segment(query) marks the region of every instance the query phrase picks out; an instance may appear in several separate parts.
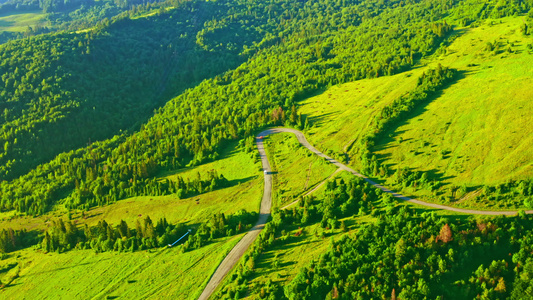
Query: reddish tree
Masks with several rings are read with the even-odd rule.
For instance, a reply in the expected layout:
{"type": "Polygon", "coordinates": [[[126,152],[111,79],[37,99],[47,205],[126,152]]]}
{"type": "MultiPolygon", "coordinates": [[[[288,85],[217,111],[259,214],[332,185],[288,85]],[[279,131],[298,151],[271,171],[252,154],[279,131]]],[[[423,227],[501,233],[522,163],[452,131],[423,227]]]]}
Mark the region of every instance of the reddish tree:
{"type": "Polygon", "coordinates": [[[445,224],[441,229],[439,234],[437,238],[437,240],[441,240],[442,242],[447,243],[453,240],[452,236],[452,232],[450,226],[447,224],[445,224]]]}

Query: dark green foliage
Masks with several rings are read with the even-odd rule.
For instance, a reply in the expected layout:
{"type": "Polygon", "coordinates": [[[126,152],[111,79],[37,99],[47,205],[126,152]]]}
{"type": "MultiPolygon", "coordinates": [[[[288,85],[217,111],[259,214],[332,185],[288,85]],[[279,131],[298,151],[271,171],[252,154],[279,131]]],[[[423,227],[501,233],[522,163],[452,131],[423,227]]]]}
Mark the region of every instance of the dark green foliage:
{"type": "MultiPolygon", "coordinates": [[[[326,230],[337,228],[348,231],[344,221],[338,223],[338,219],[359,214],[364,214],[368,211],[375,210],[373,203],[384,195],[378,195],[378,190],[367,184],[360,177],[355,177],[347,182],[343,180],[329,182],[323,199],[318,200],[313,197],[300,199],[299,206],[291,209],[283,210],[274,209],[272,213],[272,220],[267,223],[257,239],[241,260],[236,270],[232,275],[233,284],[226,289],[220,292],[223,299],[233,298],[237,292],[245,290],[247,280],[251,278],[254,273],[254,267],[263,252],[270,247],[281,244],[291,239],[290,234],[285,230],[299,228],[293,236],[297,237],[303,234],[305,226],[318,223],[326,230]]],[[[262,288],[264,296],[269,295],[270,299],[279,299],[283,294],[282,289],[277,285],[269,283],[262,288]]],[[[323,238],[324,231],[321,232],[323,238]]]]}
{"type": "Polygon", "coordinates": [[[91,227],[85,226],[83,230],[77,228],[77,226],[70,221],[65,223],[62,219],[53,222],[51,228],[45,232],[41,245],[42,249],[48,252],[53,251],[61,252],[70,250],[75,248],[80,249],[86,249],[91,248],[97,252],[108,251],[133,251],[165,246],[170,243],[173,242],[187,231],[183,224],[173,225],[168,223],[165,218],[159,219],[155,225],[148,215],[142,222],[138,220],[135,229],[129,227],[127,223],[122,221],[115,226],[109,224],[104,220],[99,222],[97,226],[91,227]]]}
{"type": "MultiPolygon", "coordinates": [[[[74,249],[92,249],[97,252],[110,251],[135,251],[167,246],[183,236],[190,229],[183,224],[170,224],[164,217],[155,222],[148,216],[137,220],[133,228],[123,220],[118,224],[114,226],[103,220],[98,222],[97,226],[89,227],[86,223],[83,229],[77,227],[75,222],[69,221],[65,222],[61,219],[52,222],[51,226],[44,234],[40,247],[47,252],[53,251],[62,252],[74,249]]],[[[216,238],[237,234],[249,229],[257,220],[257,213],[250,213],[243,210],[227,217],[222,214],[217,214],[199,225],[195,230],[184,242],[183,251],[199,248],[216,238]]],[[[0,233],[0,242],[4,242],[3,233],[0,233]]]]}
{"type": "Polygon", "coordinates": [[[363,225],[352,235],[345,235],[331,244],[328,251],[302,269],[290,283],[283,288],[272,282],[255,286],[253,291],[269,299],[330,299],[334,294],[339,299],[364,299],[377,298],[394,293],[399,299],[434,299],[438,298],[471,299],[477,297],[488,299],[526,299],[533,289],[533,260],[531,256],[533,242],[533,217],[522,214],[513,217],[469,218],[450,219],[430,213],[417,214],[406,207],[394,207],[388,195],[366,184],[360,177],[349,182],[337,181],[330,182],[323,198],[302,200],[299,207],[283,211],[273,210],[272,218],[232,275],[232,283],[220,292],[219,296],[224,299],[231,298],[250,287],[246,282],[253,277],[255,264],[260,262],[261,253],[271,250],[274,245],[278,247],[293,243],[287,231],[298,227],[297,236],[306,230],[306,225],[318,222],[329,225],[337,218],[353,215],[353,211],[343,212],[342,206],[350,204],[352,197],[365,210],[379,211],[373,206],[379,198],[386,207],[385,212],[376,213],[378,221],[363,225]]]}
{"type": "Polygon", "coordinates": [[[344,237],[332,243],[328,251],[301,271],[285,289],[285,297],[289,299],[325,299],[330,291],[335,291],[339,299],[357,299],[378,298],[384,295],[390,295],[394,289],[397,297],[402,299],[449,298],[459,299],[476,297],[477,294],[487,299],[504,299],[510,295],[514,271],[518,280],[512,293],[516,300],[527,293],[527,288],[531,290],[530,255],[525,255],[531,246],[531,217],[495,218],[486,220],[455,222],[427,213],[420,215],[410,212],[405,207],[397,211],[381,216],[378,222],[364,227],[359,230],[356,237],[344,237]],[[517,267],[513,269],[509,256],[503,260],[495,260],[487,267],[480,265],[469,280],[458,281],[450,284],[457,272],[461,273],[466,268],[471,270],[471,261],[477,257],[509,252],[514,253],[513,262],[517,267]],[[518,276],[523,268],[522,276],[518,276]]]}
{"type": "MultiPolygon", "coordinates": [[[[194,1],[178,4],[176,9],[147,18],[130,20],[127,15],[100,23],[97,29],[88,33],[45,35],[6,44],[0,48],[2,56],[0,94],[2,117],[0,133],[0,178],[11,180],[0,184],[0,209],[15,209],[35,215],[44,213],[52,203],[62,200],[69,206],[82,208],[108,203],[132,195],[145,194],[164,189],[154,178],[160,170],[174,169],[215,159],[229,140],[251,136],[263,126],[292,124],[301,128],[308,122],[297,116],[292,108],[296,102],[330,85],[363,78],[393,74],[409,68],[416,59],[437,49],[451,27],[441,17],[448,14],[458,19],[472,16],[472,10],[489,11],[484,17],[491,15],[495,5],[472,4],[467,12],[453,1],[443,5],[438,1],[356,1],[334,2],[318,0],[301,2],[274,0],[270,2],[194,1]],[[134,134],[123,134],[78,150],[61,154],[48,163],[35,167],[58,154],[110,136],[142,123],[145,116],[170,96],[182,93],[160,109],[134,134]],[[202,80],[195,88],[182,91],[202,80]]],[[[365,153],[361,154],[372,172],[387,174],[387,170],[365,153]]],[[[439,82],[430,82],[436,74],[428,74],[419,84],[422,91],[439,82]]],[[[505,11],[522,12],[531,9],[525,1],[522,6],[510,5],[505,11]]],[[[391,111],[382,116],[387,119],[399,117],[391,111]]],[[[378,124],[385,127],[389,124],[381,119],[378,124]]],[[[406,107],[402,101],[396,109],[406,107]]],[[[424,97],[422,92],[412,96],[424,97]]]]}
{"type": "MultiPolygon", "coordinates": [[[[57,57],[60,74],[42,82],[42,75],[32,77],[32,91],[42,91],[41,85],[57,86],[55,94],[48,90],[50,99],[64,92],[66,101],[57,101],[56,109],[44,100],[45,111],[36,104],[36,115],[21,124],[29,98],[8,105],[20,104],[9,108],[6,121],[19,122],[18,130],[5,131],[2,151],[4,177],[12,178],[55,153],[87,141],[89,137],[97,139],[137,119],[144,109],[129,103],[143,103],[152,108],[162,88],[174,91],[190,78],[201,79],[236,63],[238,52],[255,57],[237,69],[203,82],[195,88],[187,91],[166,105],[137,133],[131,136],[120,136],[78,151],[60,155],[53,161],[12,182],[2,184],[2,208],[41,214],[60,197],[80,188],[105,192],[97,204],[108,203],[127,196],[119,192],[154,177],[160,169],[175,169],[187,164],[193,165],[216,158],[227,140],[251,135],[264,125],[302,122],[291,110],[294,102],[325,86],[359,78],[378,76],[382,69],[398,71],[411,65],[413,55],[430,52],[437,44],[438,37],[433,31],[434,23],[426,20],[431,11],[424,7],[413,7],[425,25],[412,27],[409,31],[394,31],[383,38],[373,29],[393,21],[406,27],[412,26],[397,9],[378,18],[371,18],[362,26],[353,27],[361,22],[358,14],[368,10],[367,6],[351,3],[353,10],[346,10],[345,23],[337,24],[333,15],[330,22],[323,24],[316,17],[317,10],[309,3],[293,2],[287,9],[295,14],[289,19],[285,11],[275,5],[270,13],[278,20],[269,19],[263,12],[267,7],[260,3],[248,9],[241,5],[222,2],[187,2],[171,13],[144,20],[118,20],[99,34],[80,35],[64,42],[66,54],[57,57]],[[205,29],[197,24],[206,18],[218,20],[205,23],[205,29]],[[192,49],[190,37],[195,38],[194,44],[204,50],[192,49]],[[192,20],[197,13],[197,23],[187,24],[184,20],[192,20]],[[180,23],[175,31],[169,30],[176,22],[180,23]],[[371,43],[373,47],[372,53],[365,50],[371,43]],[[43,125],[32,125],[37,118],[43,125]],[[233,26],[240,28],[242,32],[233,31],[233,26]],[[126,111],[123,107],[132,107],[133,111],[126,111]],[[308,28],[306,22],[317,25],[308,28]],[[250,37],[243,40],[237,34],[250,37]],[[169,70],[167,74],[154,70],[169,70]],[[207,34],[212,29],[218,34],[207,34]],[[93,100],[84,99],[88,94],[93,100]]],[[[15,54],[33,43],[43,43],[42,52],[67,35],[58,35],[23,41],[4,46],[15,54]]],[[[316,2],[322,11],[334,11],[338,4],[316,2]]],[[[43,74],[55,72],[52,64],[48,70],[45,61],[36,65],[43,74]]],[[[10,87],[18,81],[15,62],[6,73],[15,76],[10,87]]],[[[71,207],[87,205],[81,201],[72,201],[71,207]]],[[[11,55],[12,59],[29,59],[21,52],[19,56],[11,55]]],[[[25,93],[5,90],[16,95],[25,93]]]]}
{"type": "Polygon", "coordinates": [[[3,32],[0,36],[0,44],[12,40],[41,34],[53,31],[68,30],[80,30],[101,25],[120,18],[131,17],[173,5],[178,5],[183,1],[131,0],[101,0],[99,1],[87,0],[9,0],[7,1],[0,1],[0,15],[6,15],[33,12],[40,10],[45,14],[44,20],[45,26],[40,24],[29,26],[26,31],[22,33],[12,32],[3,32]]]}
{"type": "Polygon", "coordinates": [[[145,120],[162,101],[205,78],[221,72],[240,63],[241,59],[228,52],[207,52],[196,49],[196,34],[202,27],[202,22],[219,14],[222,10],[213,10],[212,14],[198,13],[198,9],[211,11],[201,5],[183,5],[172,13],[134,21],[126,19],[118,20],[107,27],[84,34],[58,34],[26,39],[0,46],[1,66],[0,101],[0,179],[12,179],[24,174],[30,169],[62,152],[86,145],[92,141],[108,138],[145,120]],[[200,24],[189,24],[185,21],[195,16],[200,24]]]}
{"type": "Polygon", "coordinates": [[[32,242],[32,236],[25,231],[14,230],[10,228],[7,229],[2,229],[0,232],[0,253],[4,254],[10,252],[29,246],[32,242]]]}
{"type": "Polygon", "coordinates": [[[199,248],[205,245],[214,239],[221,237],[235,235],[250,229],[257,220],[257,213],[253,212],[248,212],[244,210],[240,210],[235,214],[227,217],[223,214],[218,213],[209,218],[198,227],[195,234],[194,234],[184,243],[183,250],[186,251],[199,248]]]}

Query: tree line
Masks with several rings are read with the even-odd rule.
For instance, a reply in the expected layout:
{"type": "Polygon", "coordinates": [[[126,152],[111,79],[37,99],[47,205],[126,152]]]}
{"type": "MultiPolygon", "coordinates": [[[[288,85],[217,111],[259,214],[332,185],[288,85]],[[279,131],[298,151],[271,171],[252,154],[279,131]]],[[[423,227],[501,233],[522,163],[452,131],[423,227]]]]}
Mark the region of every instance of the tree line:
{"type": "Polygon", "coordinates": [[[262,3],[246,4],[193,1],[181,4],[179,8],[149,19],[131,20],[127,18],[118,20],[94,33],[67,35],[50,35],[23,40],[0,47],[6,51],[4,83],[8,83],[6,98],[27,95],[17,101],[5,102],[4,128],[0,175],[9,180],[0,184],[2,210],[15,209],[33,214],[41,214],[62,195],[73,193],[77,183],[93,190],[103,180],[106,189],[130,187],[135,180],[152,178],[161,171],[197,164],[217,158],[220,151],[230,140],[250,136],[260,128],[270,125],[306,121],[293,118],[292,107],[297,101],[327,86],[356,79],[394,73],[409,67],[414,59],[430,52],[438,46],[441,40],[439,28],[429,17],[439,9],[416,4],[408,7],[421,23],[415,26],[406,15],[406,8],[397,8],[398,1],[384,7],[379,1],[366,3],[346,2],[341,16],[334,14],[343,7],[341,3],[323,2],[281,2],[287,9],[262,3]],[[188,89],[161,108],[136,133],[118,135],[108,140],[56,156],[53,160],[38,167],[33,167],[57,153],[113,132],[132,123],[160,98],[155,97],[188,85],[191,77],[195,82],[241,62],[242,57],[253,57],[233,70],[203,81],[194,88],[188,89]],[[30,76],[31,63],[21,64],[17,60],[30,60],[23,50],[32,48],[43,57],[34,64],[40,75],[30,76]],[[202,26],[218,31],[223,30],[224,34],[197,34],[202,26]],[[399,24],[400,28],[381,33],[375,28],[385,28],[391,23],[399,24]],[[40,89],[43,94],[38,104],[31,95],[40,89]],[[35,114],[31,116],[27,113],[28,101],[32,101],[35,114]],[[44,74],[54,73],[56,68],[60,71],[58,77],[43,78],[44,74]],[[56,56],[56,63],[47,60],[46,52],[56,56]],[[328,12],[326,23],[316,15],[328,12]],[[371,11],[376,11],[375,16],[361,19],[371,11]],[[136,108],[133,103],[144,103],[146,108],[136,108]],[[146,170],[139,178],[134,170],[146,170]],[[264,12],[270,10],[270,19],[264,12]]]}
{"type": "MultiPolygon", "coordinates": [[[[63,221],[63,219],[53,220],[48,229],[42,235],[42,240],[38,244],[38,248],[46,252],[56,252],[61,253],[66,251],[75,250],[91,249],[97,252],[115,251],[122,252],[127,251],[132,252],[155,248],[165,247],[184,235],[189,231],[193,232],[176,247],[181,246],[181,251],[190,251],[206,245],[215,239],[240,233],[250,228],[257,220],[257,213],[243,210],[227,216],[222,213],[218,213],[208,217],[200,224],[189,226],[183,223],[172,224],[162,217],[155,222],[148,216],[136,220],[134,226],[122,220],[115,226],[101,219],[96,226],[90,226],[86,224],[79,226],[71,220],[63,221]]],[[[4,232],[0,232],[0,246],[2,245],[4,232]]],[[[8,246],[10,246],[12,241],[8,239],[8,246]]]]}

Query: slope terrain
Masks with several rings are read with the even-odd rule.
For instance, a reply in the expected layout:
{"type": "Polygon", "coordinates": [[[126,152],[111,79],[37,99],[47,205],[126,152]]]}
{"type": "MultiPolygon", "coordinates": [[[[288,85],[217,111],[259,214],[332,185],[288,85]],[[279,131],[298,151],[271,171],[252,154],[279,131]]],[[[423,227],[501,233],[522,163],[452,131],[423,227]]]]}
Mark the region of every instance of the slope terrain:
{"type": "MultiPolygon", "coordinates": [[[[1,45],[0,158],[0,279],[6,296],[48,298],[55,293],[63,297],[104,297],[197,299],[224,256],[257,221],[264,181],[255,144],[255,134],[273,126],[291,126],[309,132],[309,140],[321,151],[390,186],[443,204],[497,210],[525,207],[532,192],[529,151],[518,151],[529,145],[528,129],[510,135],[526,122],[532,108],[526,103],[530,52],[527,14],[533,6],[532,1],[321,1],[190,1],[175,4],[154,14],[125,14],[84,31],[38,36],[1,45]],[[478,88],[487,78],[511,87],[522,108],[509,106],[499,85],[487,85],[492,94],[478,88]],[[463,140],[472,131],[476,140],[495,140],[479,146],[476,160],[463,140]],[[397,119],[383,127],[375,126],[393,112],[395,105],[405,108],[397,119]],[[497,160],[512,152],[514,165],[497,160]],[[500,131],[497,135],[484,132],[489,125],[500,131]],[[182,236],[187,237],[172,248],[165,247],[182,236]],[[519,150],[504,152],[507,141],[519,150]],[[487,102],[487,107],[481,115],[474,110],[487,102]],[[415,94],[420,101],[400,102],[415,94]],[[417,157],[424,157],[424,164],[416,164],[417,157]],[[475,168],[463,177],[465,167],[475,168]]],[[[477,219],[399,205],[393,197],[344,172],[336,173],[331,165],[302,149],[293,138],[280,135],[265,139],[273,167],[275,201],[272,217],[212,298],[268,297],[274,299],[397,297],[405,299],[448,297],[456,292],[470,299],[480,294],[487,299],[524,296],[533,284],[531,253],[531,217],[521,214],[507,218],[477,219]],[[314,194],[304,195],[314,187],[321,186],[314,194]]]]}
{"type": "Polygon", "coordinates": [[[425,107],[414,112],[414,116],[396,129],[391,140],[383,140],[377,153],[386,158],[386,162],[408,166],[417,170],[433,170],[447,178],[446,182],[457,185],[492,185],[502,183],[507,180],[530,178],[533,174],[533,128],[527,125],[533,121],[533,104],[530,100],[533,96],[533,80],[529,66],[533,63],[533,50],[527,48],[533,43],[533,39],[522,34],[519,27],[524,23],[522,18],[514,18],[495,21],[489,20],[484,26],[468,29],[440,54],[434,56],[436,62],[462,71],[464,78],[443,91],[440,96],[425,107]]]}
{"type": "MultiPolygon", "coordinates": [[[[369,125],[385,106],[390,104],[401,95],[407,93],[415,87],[417,77],[427,69],[441,64],[457,69],[461,75],[459,80],[444,90],[427,105],[415,109],[408,118],[386,133],[386,138],[380,139],[374,149],[376,154],[393,172],[399,167],[429,173],[429,177],[440,182],[445,186],[464,186],[467,191],[475,191],[484,185],[493,186],[515,180],[519,181],[532,178],[533,154],[529,149],[533,141],[530,123],[533,109],[530,102],[532,81],[528,67],[533,59],[532,51],[529,46],[533,41],[521,33],[520,27],[523,23],[522,18],[508,18],[496,21],[490,20],[480,27],[460,29],[461,34],[448,46],[421,62],[421,66],[411,71],[389,77],[359,81],[331,88],[320,95],[304,100],[300,109],[312,122],[309,139],[341,159],[362,136],[369,125]]],[[[462,206],[482,207],[490,202],[477,203],[475,197],[457,198],[462,206]]],[[[418,196],[431,196],[428,191],[412,188],[408,192],[418,196]]],[[[361,166],[355,155],[351,162],[356,168],[361,166]]],[[[518,199],[509,206],[519,207],[524,204],[518,199]]],[[[386,178],[387,184],[396,185],[395,180],[386,178]]]]}

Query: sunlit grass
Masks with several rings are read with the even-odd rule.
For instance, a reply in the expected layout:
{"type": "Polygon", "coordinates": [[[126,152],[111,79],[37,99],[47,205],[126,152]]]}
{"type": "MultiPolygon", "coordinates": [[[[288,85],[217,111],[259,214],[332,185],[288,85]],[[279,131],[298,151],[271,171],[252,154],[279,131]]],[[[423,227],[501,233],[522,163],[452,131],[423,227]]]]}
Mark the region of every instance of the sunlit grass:
{"type": "Polygon", "coordinates": [[[17,32],[23,32],[27,30],[29,26],[33,27],[34,26],[42,23],[42,20],[45,16],[45,14],[39,11],[39,12],[22,13],[18,13],[6,15],[0,15],[0,32],[4,31],[17,32]]]}

